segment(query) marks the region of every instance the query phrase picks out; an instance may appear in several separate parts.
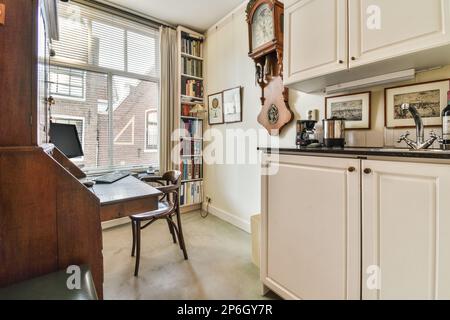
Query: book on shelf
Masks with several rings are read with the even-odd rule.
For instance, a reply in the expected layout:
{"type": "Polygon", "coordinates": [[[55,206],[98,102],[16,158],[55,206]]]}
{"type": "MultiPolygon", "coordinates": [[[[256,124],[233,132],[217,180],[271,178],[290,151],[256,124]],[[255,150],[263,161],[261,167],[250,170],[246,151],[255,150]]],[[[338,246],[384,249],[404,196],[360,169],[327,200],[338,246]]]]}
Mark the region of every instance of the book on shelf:
{"type": "Polygon", "coordinates": [[[181,146],[180,155],[185,156],[201,156],[202,148],[202,140],[195,140],[183,138],[181,138],[181,146]]]}
{"type": "Polygon", "coordinates": [[[203,66],[202,61],[201,61],[186,57],[182,57],[182,72],[183,74],[201,78],[203,73],[203,66]]]}
{"type": "Polygon", "coordinates": [[[199,179],[201,178],[201,174],[202,158],[198,157],[197,157],[195,158],[194,159],[193,177],[195,179],[199,179]]]}
{"type": "Polygon", "coordinates": [[[181,51],[187,54],[199,57],[203,57],[203,49],[202,40],[191,37],[188,33],[182,32],[181,51]]]}
{"type": "Polygon", "coordinates": [[[193,149],[193,155],[201,155],[202,153],[202,141],[200,140],[194,140],[192,141],[193,149]]]}
{"type": "Polygon", "coordinates": [[[187,79],[182,79],[182,85],[181,89],[182,95],[188,96],[192,97],[203,98],[203,87],[202,82],[201,80],[187,79]]]}
{"type": "MultiPolygon", "coordinates": [[[[202,121],[197,119],[187,119],[183,118],[181,122],[181,129],[185,129],[184,137],[191,138],[195,138],[199,139],[203,137],[202,128],[202,121]]],[[[188,153],[183,153],[186,154],[188,153]]]]}
{"type": "Polygon", "coordinates": [[[180,165],[180,170],[182,174],[182,179],[183,181],[188,180],[198,179],[202,179],[202,158],[200,157],[193,157],[191,158],[185,158],[181,160],[180,165]]]}
{"type": "Polygon", "coordinates": [[[186,182],[181,185],[180,192],[180,205],[189,205],[201,203],[203,198],[203,181],[195,181],[193,182],[186,182]]]}

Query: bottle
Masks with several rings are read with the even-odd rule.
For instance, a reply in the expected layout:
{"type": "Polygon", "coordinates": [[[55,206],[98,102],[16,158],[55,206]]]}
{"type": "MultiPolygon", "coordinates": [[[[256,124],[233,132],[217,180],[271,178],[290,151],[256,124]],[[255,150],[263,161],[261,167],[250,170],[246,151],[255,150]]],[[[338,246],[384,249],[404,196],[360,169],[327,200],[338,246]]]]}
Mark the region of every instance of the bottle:
{"type": "Polygon", "coordinates": [[[443,146],[445,149],[450,148],[450,91],[448,91],[448,101],[447,105],[442,112],[442,122],[443,138],[442,136],[443,142],[443,146]]]}

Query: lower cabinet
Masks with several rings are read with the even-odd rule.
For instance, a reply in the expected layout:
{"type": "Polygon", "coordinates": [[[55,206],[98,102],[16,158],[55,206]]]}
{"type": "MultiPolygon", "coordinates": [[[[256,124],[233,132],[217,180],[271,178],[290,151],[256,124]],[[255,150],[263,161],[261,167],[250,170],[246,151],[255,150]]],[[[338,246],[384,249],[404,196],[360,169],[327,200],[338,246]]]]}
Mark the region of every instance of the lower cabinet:
{"type": "Polygon", "coordinates": [[[360,299],[360,161],[353,159],[333,159],[297,156],[280,155],[279,161],[267,160],[263,165],[265,170],[275,174],[262,176],[262,249],[261,276],[264,284],[286,299],[360,299]]]}
{"type": "Polygon", "coordinates": [[[288,155],[281,155],[275,160],[272,155],[263,158],[263,171],[271,174],[262,176],[262,228],[261,279],[265,285],[286,299],[450,299],[450,165],[439,164],[288,155]]]}
{"type": "Polygon", "coordinates": [[[450,299],[450,165],[381,161],[362,161],[363,170],[362,179],[362,259],[363,263],[362,292],[363,299],[450,299]]]}

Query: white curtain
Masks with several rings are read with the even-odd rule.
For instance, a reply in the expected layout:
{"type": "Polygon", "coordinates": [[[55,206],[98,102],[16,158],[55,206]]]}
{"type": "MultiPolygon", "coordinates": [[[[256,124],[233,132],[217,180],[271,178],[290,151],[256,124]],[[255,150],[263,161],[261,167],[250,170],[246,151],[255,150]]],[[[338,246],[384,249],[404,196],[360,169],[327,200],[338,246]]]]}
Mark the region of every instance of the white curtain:
{"type": "Polygon", "coordinates": [[[161,75],[160,78],[160,114],[159,118],[160,130],[160,172],[162,173],[175,168],[175,164],[173,163],[171,153],[176,141],[172,141],[172,133],[179,127],[180,107],[177,103],[178,99],[178,60],[177,33],[174,29],[162,26],[160,30],[161,75]]]}

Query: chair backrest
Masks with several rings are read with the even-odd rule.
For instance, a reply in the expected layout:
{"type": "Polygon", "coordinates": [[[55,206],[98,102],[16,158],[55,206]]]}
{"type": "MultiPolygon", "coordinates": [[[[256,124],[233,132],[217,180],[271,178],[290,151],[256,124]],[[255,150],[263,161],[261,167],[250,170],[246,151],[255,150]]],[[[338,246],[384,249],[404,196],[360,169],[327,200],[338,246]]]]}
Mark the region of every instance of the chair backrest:
{"type": "Polygon", "coordinates": [[[176,170],[170,170],[172,171],[168,171],[163,174],[162,179],[166,181],[171,183],[171,184],[179,187],[180,185],[181,187],[181,172],[176,170]]]}

